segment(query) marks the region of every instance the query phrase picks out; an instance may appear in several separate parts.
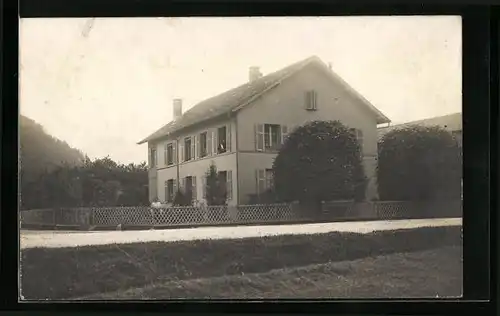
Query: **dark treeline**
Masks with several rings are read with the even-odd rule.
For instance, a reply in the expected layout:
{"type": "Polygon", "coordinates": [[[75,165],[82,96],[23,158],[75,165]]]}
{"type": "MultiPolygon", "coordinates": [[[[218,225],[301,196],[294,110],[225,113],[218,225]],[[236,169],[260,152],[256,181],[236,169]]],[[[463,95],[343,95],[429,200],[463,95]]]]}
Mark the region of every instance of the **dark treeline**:
{"type": "Polygon", "coordinates": [[[125,165],[116,163],[108,157],[92,160],[86,157],[79,151],[71,147],[67,144],[49,135],[44,131],[42,126],[25,117],[21,116],[20,125],[20,209],[71,207],[106,206],[135,206],[148,204],[147,186],[148,176],[146,163],[125,165]]]}

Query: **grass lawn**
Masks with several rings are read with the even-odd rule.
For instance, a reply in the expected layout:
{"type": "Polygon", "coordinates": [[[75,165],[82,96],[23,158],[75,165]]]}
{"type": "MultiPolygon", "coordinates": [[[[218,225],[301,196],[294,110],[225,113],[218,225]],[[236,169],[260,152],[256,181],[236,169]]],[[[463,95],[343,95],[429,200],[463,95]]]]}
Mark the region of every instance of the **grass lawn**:
{"type": "Polygon", "coordinates": [[[325,263],[293,268],[276,269],[265,273],[260,273],[163,282],[141,288],[137,288],[85,297],[79,299],[100,299],[104,300],[125,299],[170,299],[174,298],[203,299],[236,299],[311,298],[416,298],[459,297],[462,293],[462,247],[445,247],[426,251],[393,254],[348,261],[325,263]]]}
{"type": "Polygon", "coordinates": [[[453,246],[461,246],[461,227],[432,227],[393,231],[386,231],[367,234],[343,233],[338,232],[323,234],[262,237],[225,240],[206,240],[165,243],[159,242],[116,245],[58,248],[39,248],[25,249],[21,251],[21,291],[24,299],[66,299],[102,293],[117,292],[160,283],[177,282],[192,282],[197,279],[218,280],[213,278],[234,276],[241,282],[249,274],[267,273],[272,270],[296,268],[333,262],[347,261],[406,252],[413,252],[453,246]]]}

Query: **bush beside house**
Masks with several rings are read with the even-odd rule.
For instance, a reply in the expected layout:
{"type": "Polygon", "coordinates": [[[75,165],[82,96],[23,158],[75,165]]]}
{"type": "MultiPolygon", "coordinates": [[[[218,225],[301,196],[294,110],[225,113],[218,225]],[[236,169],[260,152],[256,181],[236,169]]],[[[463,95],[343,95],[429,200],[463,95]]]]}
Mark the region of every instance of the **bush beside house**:
{"type": "Polygon", "coordinates": [[[381,200],[404,201],[413,201],[460,200],[461,196],[462,163],[461,150],[453,136],[447,131],[439,127],[410,126],[405,128],[391,131],[383,136],[378,144],[379,152],[377,173],[379,194],[381,200]]]}
{"type": "Polygon", "coordinates": [[[227,205],[227,194],[226,189],[225,182],[221,181],[215,164],[211,162],[211,164],[205,175],[206,179],[205,191],[206,193],[206,201],[208,206],[227,205]]]}
{"type": "Polygon", "coordinates": [[[275,192],[279,200],[286,201],[298,200],[304,208],[320,211],[321,207],[321,201],[342,200],[364,200],[366,181],[363,168],[361,151],[355,135],[349,128],[338,121],[315,121],[297,128],[287,138],[273,164],[275,192]]]}

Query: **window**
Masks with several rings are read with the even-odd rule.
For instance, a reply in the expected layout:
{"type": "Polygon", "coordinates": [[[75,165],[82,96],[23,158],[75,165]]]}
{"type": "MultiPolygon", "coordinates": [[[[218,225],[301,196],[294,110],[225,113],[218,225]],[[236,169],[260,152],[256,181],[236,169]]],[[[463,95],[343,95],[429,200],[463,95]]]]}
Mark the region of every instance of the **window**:
{"type": "Polygon", "coordinates": [[[199,142],[198,149],[199,147],[199,152],[198,156],[201,158],[207,156],[207,132],[204,132],[199,135],[199,142]]]}
{"type": "Polygon", "coordinates": [[[288,130],[287,126],[283,125],[273,124],[256,124],[255,129],[256,132],[255,137],[256,151],[274,151],[279,150],[280,147],[284,142],[288,134],[288,130]]]}
{"type": "Polygon", "coordinates": [[[264,127],[264,145],[266,150],[276,150],[278,149],[280,144],[281,144],[281,130],[280,125],[272,124],[265,124],[264,127]]]}
{"type": "Polygon", "coordinates": [[[156,150],[155,148],[151,148],[150,151],[150,167],[152,168],[156,167],[156,150]]]}
{"type": "Polygon", "coordinates": [[[174,161],[173,146],[173,145],[174,144],[170,143],[166,145],[165,154],[165,164],[169,166],[169,165],[173,165],[174,161]]]}
{"type": "Polygon", "coordinates": [[[186,137],[184,141],[184,161],[188,161],[192,159],[192,141],[191,137],[186,137]]]}
{"type": "Polygon", "coordinates": [[[173,202],[175,194],[175,183],[173,179],[170,179],[165,182],[165,200],[168,202],[173,202]]]}
{"type": "Polygon", "coordinates": [[[232,171],[219,171],[218,173],[219,183],[221,183],[221,187],[225,188],[226,197],[227,201],[232,199],[232,171]]]}
{"type": "Polygon", "coordinates": [[[226,126],[224,126],[217,129],[217,137],[218,141],[217,146],[217,152],[218,154],[225,153],[227,150],[227,131],[226,126]]]}
{"type": "Polygon", "coordinates": [[[317,92],[314,90],[310,90],[305,92],[305,106],[306,110],[311,110],[309,111],[316,110],[317,110],[317,92]]]}
{"type": "Polygon", "coordinates": [[[261,194],[267,191],[268,190],[273,188],[273,173],[272,169],[264,169],[260,170],[256,170],[256,182],[257,188],[256,190],[257,194],[261,194]]]}
{"type": "Polygon", "coordinates": [[[192,176],[186,176],[184,180],[184,190],[185,194],[193,200],[196,200],[197,198],[196,179],[196,177],[192,176]]]}

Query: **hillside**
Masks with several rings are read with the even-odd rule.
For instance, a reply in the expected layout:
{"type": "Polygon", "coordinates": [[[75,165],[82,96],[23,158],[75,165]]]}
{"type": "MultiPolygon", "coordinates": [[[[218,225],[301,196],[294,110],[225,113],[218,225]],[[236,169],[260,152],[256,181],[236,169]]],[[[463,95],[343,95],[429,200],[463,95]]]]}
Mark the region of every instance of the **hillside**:
{"type": "Polygon", "coordinates": [[[59,165],[66,163],[70,165],[80,164],[83,160],[84,156],[82,152],[69,146],[66,142],[60,140],[52,136],[45,132],[42,126],[30,118],[20,115],[20,163],[22,178],[22,182],[29,182],[35,179],[45,170],[50,170],[59,165]]]}

